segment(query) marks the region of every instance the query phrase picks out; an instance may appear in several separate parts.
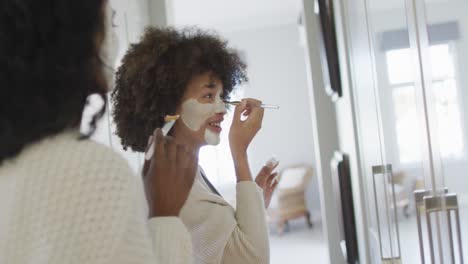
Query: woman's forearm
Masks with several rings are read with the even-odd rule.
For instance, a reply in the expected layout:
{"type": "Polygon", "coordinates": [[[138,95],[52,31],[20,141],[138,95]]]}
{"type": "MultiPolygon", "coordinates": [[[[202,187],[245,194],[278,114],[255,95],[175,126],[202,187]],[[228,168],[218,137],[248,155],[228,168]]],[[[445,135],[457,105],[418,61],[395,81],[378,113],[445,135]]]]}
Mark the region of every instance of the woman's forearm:
{"type": "Polygon", "coordinates": [[[269,263],[269,252],[268,229],[267,230],[264,202],[262,192],[255,182],[242,181],[237,183],[236,190],[236,216],[237,226],[231,235],[231,242],[229,246],[231,250],[238,251],[237,254],[239,261],[235,263],[257,264],[264,264],[269,263]]]}
{"type": "Polygon", "coordinates": [[[248,181],[253,181],[248,162],[248,157],[246,152],[233,152],[233,158],[234,164],[237,180],[237,182],[248,181]]]}

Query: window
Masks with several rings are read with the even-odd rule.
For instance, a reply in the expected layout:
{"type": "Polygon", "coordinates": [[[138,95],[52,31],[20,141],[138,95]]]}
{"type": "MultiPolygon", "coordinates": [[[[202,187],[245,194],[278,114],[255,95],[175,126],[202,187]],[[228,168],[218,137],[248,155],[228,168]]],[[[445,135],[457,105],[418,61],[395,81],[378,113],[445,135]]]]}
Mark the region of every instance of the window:
{"type": "MultiPolygon", "coordinates": [[[[458,159],[463,157],[464,153],[464,143],[462,131],[460,107],[458,101],[458,93],[454,67],[451,50],[449,44],[440,44],[430,46],[430,52],[432,67],[432,76],[433,80],[431,89],[433,94],[437,122],[437,128],[441,157],[447,159],[458,159]]],[[[413,147],[420,145],[420,138],[421,136],[417,122],[418,114],[415,103],[416,99],[414,82],[415,75],[412,67],[410,49],[406,48],[402,49],[391,50],[386,52],[389,85],[392,89],[393,102],[396,125],[397,145],[398,143],[400,163],[412,163],[421,160],[421,156],[420,149],[413,147]]]]}

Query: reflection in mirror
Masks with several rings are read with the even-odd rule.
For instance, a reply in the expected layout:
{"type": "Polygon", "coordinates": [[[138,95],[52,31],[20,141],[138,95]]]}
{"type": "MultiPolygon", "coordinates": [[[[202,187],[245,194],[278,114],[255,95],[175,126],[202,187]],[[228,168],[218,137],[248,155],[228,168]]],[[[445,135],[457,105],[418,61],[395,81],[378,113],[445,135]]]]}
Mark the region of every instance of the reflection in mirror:
{"type": "MultiPolygon", "coordinates": [[[[257,1],[243,0],[239,1],[221,2],[213,0],[192,1],[186,0],[173,0],[171,4],[171,24],[179,28],[192,25],[214,30],[224,38],[229,46],[241,52],[243,59],[246,63],[249,82],[238,89],[231,99],[248,98],[257,98],[267,104],[280,105],[280,110],[266,109],[261,130],[249,147],[249,159],[251,163],[251,169],[254,174],[273,156],[280,161],[278,171],[284,178],[280,181],[276,194],[272,199],[268,213],[271,247],[271,263],[304,263],[304,260],[313,259],[319,262],[326,262],[326,251],[321,228],[320,205],[317,180],[315,172],[309,97],[305,61],[306,55],[303,44],[305,40],[300,34],[298,21],[302,8],[302,1],[261,0],[257,1]],[[286,195],[291,188],[292,183],[297,194],[291,197],[286,195]],[[309,182],[308,175],[309,168],[313,169],[309,182]],[[313,223],[313,227],[309,229],[308,218],[313,223]],[[308,169],[296,170],[297,166],[308,169]],[[208,15],[204,15],[206,10],[210,10],[208,15]]],[[[235,173],[228,142],[228,133],[232,115],[228,112],[222,125],[221,144],[215,147],[209,146],[202,149],[200,155],[200,163],[210,180],[229,203],[236,204],[235,173]]]]}
{"type": "MultiPolygon", "coordinates": [[[[434,123],[437,136],[432,142],[438,150],[435,154],[441,167],[437,174],[438,189],[448,188],[449,192],[457,195],[460,214],[460,221],[465,224],[468,220],[468,177],[464,177],[468,167],[467,145],[468,141],[468,117],[467,113],[468,99],[468,75],[466,71],[468,64],[468,22],[466,14],[463,10],[468,10],[468,0],[456,0],[444,1],[424,0],[426,24],[421,27],[427,31],[431,51],[428,55],[428,62],[431,67],[431,74],[428,81],[431,85],[431,98],[433,111],[431,117],[434,123]],[[433,29],[438,25],[440,30],[433,29]]],[[[450,243],[446,243],[446,259],[455,263],[462,263],[458,256],[458,242],[448,235],[448,219],[445,219],[447,225],[444,224],[443,235],[445,241],[453,241],[453,246],[456,258],[452,260],[450,243]]],[[[453,238],[457,237],[457,233],[461,233],[462,251],[466,262],[468,251],[468,228],[464,228],[462,223],[461,232],[455,232],[453,238]]]]}

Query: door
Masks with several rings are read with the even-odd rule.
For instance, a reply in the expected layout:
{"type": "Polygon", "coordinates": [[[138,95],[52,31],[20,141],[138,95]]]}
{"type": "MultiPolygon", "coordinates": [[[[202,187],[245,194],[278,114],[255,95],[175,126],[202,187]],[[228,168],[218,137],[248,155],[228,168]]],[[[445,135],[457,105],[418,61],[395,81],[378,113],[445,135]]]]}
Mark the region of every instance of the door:
{"type": "MultiPolygon", "coordinates": [[[[468,19],[465,14],[468,9],[468,0],[439,1],[429,0],[416,0],[412,3],[415,5],[416,30],[419,36],[420,63],[423,73],[423,81],[425,103],[427,115],[427,128],[431,149],[430,155],[433,161],[433,187],[425,202],[426,208],[426,219],[438,225],[440,234],[429,238],[429,258],[435,263],[463,263],[463,253],[468,252],[466,242],[468,238],[467,228],[460,223],[467,223],[468,219],[467,209],[468,205],[468,178],[464,174],[468,168],[467,151],[466,147],[468,136],[466,129],[467,119],[465,112],[468,100],[468,93],[467,89],[468,77],[465,71],[468,64],[468,19]]],[[[430,234],[438,231],[427,224],[426,232],[430,234]]]]}
{"type": "MultiPolygon", "coordinates": [[[[401,0],[356,0],[343,3],[346,16],[347,36],[353,93],[356,109],[356,117],[363,176],[366,181],[366,199],[368,219],[367,233],[370,246],[370,263],[422,263],[426,261],[422,256],[429,252],[428,234],[422,235],[425,224],[420,203],[416,203],[414,192],[418,190],[438,190],[440,185],[435,173],[431,147],[432,143],[428,119],[425,91],[424,70],[421,66],[421,48],[415,11],[418,8],[409,1],[401,0]]],[[[434,222],[432,237],[435,247],[442,245],[444,230],[434,222]]],[[[421,198],[432,193],[425,193],[421,198]]]]}

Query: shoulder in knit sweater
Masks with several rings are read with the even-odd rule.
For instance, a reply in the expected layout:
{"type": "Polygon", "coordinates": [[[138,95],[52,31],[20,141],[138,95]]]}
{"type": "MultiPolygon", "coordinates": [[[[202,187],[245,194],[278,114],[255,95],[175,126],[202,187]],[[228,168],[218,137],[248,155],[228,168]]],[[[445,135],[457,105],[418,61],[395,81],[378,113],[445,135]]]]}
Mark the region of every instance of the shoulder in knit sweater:
{"type": "Polygon", "coordinates": [[[74,189],[78,188],[85,192],[98,192],[102,195],[107,196],[114,192],[121,193],[122,192],[135,191],[127,185],[134,183],[133,172],[125,159],[108,147],[91,140],[79,140],[79,133],[69,131],[42,140],[29,146],[20,153],[20,155],[11,160],[4,163],[0,168],[0,175],[7,174],[16,177],[21,178],[29,185],[33,182],[45,188],[49,188],[56,185],[61,191],[62,195],[66,195],[66,190],[70,187],[74,189]]]}
{"type": "Polygon", "coordinates": [[[54,174],[51,172],[65,170],[72,174],[90,172],[101,172],[95,177],[109,177],[112,173],[117,171],[129,175],[133,174],[126,160],[110,148],[104,145],[91,140],[79,140],[79,134],[74,131],[69,131],[53,136],[44,139],[39,142],[34,143],[24,149],[20,155],[9,161],[6,161],[6,168],[9,165],[14,167],[36,169],[46,169],[49,173],[54,174]]]}
{"type": "Polygon", "coordinates": [[[15,191],[11,193],[14,197],[10,216],[9,237],[9,246],[7,259],[13,261],[7,263],[26,263],[28,259],[36,259],[38,263],[104,263],[115,254],[114,249],[121,243],[130,218],[135,215],[136,182],[128,163],[110,148],[90,140],[79,140],[77,132],[66,132],[43,140],[28,147],[18,156],[0,167],[0,177],[6,176],[15,181],[15,191]],[[54,250],[41,251],[46,247],[54,250]],[[67,261],[56,262],[51,259],[67,261]],[[40,261],[41,257],[48,261],[40,261]]]}

